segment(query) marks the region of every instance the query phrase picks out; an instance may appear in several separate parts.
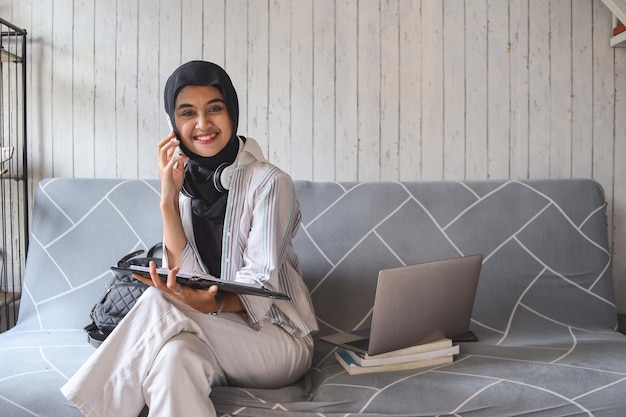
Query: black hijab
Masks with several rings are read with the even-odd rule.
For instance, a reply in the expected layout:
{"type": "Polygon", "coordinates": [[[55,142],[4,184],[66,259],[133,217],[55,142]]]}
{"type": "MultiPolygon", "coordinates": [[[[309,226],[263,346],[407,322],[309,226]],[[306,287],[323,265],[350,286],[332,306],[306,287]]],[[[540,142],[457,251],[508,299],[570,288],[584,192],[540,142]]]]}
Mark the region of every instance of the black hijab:
{"type": "Polygon", "coordinates": [[[226,201],[225,197],[226,191],[220,187],[216,188],[213,177],[217,168],[224,164],[229,165],[235,161],[239,150],[239,141],[236,134],[238,125],[239,110],[237,94],[227,73],[219,66],[211,62],[199,61],[190,61],[180,66],[171,74],[166,83],[164,91],[164,99],[165,109],[171,121],[176,135],[180,138],[179,133],[175,125],[175,107],[176,99],[182,88],[189,85],[196,86],[211,86],[217,88],[222,93],[227,110],[232,122],[233,135],[223,150],[211,157],[203,157],[192,152],[181,141],[180,146],[183,153],[190,158],[185,167],[185,177],[183,192],[192,198],[192,206],[194,214],[203,217],[223,220],[226,201]]]}
{"type": "Polygon", "coordinates": [[[216,175],[216,170],[223,165],[231,165],[235,161],[239,151],[239,140],[236,134],[238,125],[239,110],[237,94],[227,73],[219,65],[202,61],[191,61],[177,68],[167,80],[164,91],[164,105],[176,135],[180,139],[179,133],[175,125],[175,107],[176,99],[182,88],[189,85],[196,86],[211,86],[217,88],[222,94],[232,123],[233,135],[225,147],[217,154],[211,157],[205,157],[195,154],[180,142],[180,147],[184,154],[190,158],[185,167],[183,192],[191,197],[193,230],[199,254],[211,274],[217,277],[221,276],[221,258],[222,238],[228,191],[222,187],[215,185],[214,175],[219,185],[219,171],[216,175]]]}

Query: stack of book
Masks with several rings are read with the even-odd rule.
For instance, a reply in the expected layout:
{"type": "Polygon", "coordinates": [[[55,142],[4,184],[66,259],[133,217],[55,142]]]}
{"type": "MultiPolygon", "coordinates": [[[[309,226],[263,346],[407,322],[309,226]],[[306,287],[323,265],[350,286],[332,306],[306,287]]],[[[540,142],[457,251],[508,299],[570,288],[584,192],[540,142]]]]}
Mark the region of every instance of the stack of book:
{"type": "Polygon", "coordinates": [[[445,364],[453,362],[453,355],[459,354],[459,344],[453,344],[451,339],[445,338],[434,342],[418,345],[402,349],[371,356],[340,348],[335,351],[335,356],[338,361],[350,375],[408,370],[445,364]]]}

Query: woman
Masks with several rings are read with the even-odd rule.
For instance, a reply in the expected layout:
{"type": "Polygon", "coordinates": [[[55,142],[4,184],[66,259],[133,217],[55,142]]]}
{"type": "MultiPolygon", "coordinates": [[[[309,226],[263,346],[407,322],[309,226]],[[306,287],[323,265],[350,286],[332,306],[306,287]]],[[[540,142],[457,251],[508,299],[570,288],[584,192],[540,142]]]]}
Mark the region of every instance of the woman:
{"type": "Polygon", "coordinates": [[[135,276],[151,286],[108,338],[61,390],[87,416],[137,416],[146,403],[150,416],[215,416],[216,412],[209,398],[212,385],[227,385],[264,388],[274,388],[296,382],[310,367],[313,345],[311,333],[318,329],[308,291],[301,277],[299,263],[291,242],[300,222],[300,210],[290,177],[265,160],[257,143],[252,138],[237,137],[238,99],[230,79],[222,68],[209,62],[193,61],[180,66],[168,79],[165,88],[165,108],[174,130],[158,144],[158,162],[161,180],[161,210],[164,234],[164,266],[171,268],[166,283],[162,282],[151,264],[151,279],[135,276]],[[182,286],[175,281],[177,271],[188,272],[201,271],[223,279],[264,286],[287,294],[291,300],[276,300],[265,297],[218,292],[216,286],[201,291],[182,286]]]}

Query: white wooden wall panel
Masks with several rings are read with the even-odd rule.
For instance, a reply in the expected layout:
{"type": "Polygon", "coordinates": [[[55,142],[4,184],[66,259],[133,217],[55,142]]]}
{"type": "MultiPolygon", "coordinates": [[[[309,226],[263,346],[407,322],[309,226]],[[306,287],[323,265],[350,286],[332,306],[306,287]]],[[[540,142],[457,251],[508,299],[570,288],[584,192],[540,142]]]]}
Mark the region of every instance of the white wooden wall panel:
{"type": "Polygon", "coordinates": [[[550,146],[549,177],[569,177],[571,173],[572,107],[572,51],[571,0],[557,0],[551,3],[550,18],[551,35],[550,40],[550,88],[551,92],[550,99],[550,146]]]}
{"type": "MultiPolygon", "coordinates": [[[[604,48],[594,47],[593,87],[594,92],[593,103],[593,115],[592,174],[595,179],[602,184],[611,196],[614,190],[614,168],[615,156],[614,152],[616,139],[624,141],[624,137],[615,136],[615,76],[618,72],[614,66],[614,55],[615,51],[611,48],[604,48]]],[[[601,4],[594,3],[593,14],[594,18],[593,27],[611,27],[611,16],[601,4]]],[[[594,45],[601,44],[601,34],[597,30],[593,33],[594,45]]],[[[613,209],[613,203],[611,199],[607,214],[612,219],[613,209]]],[[[609,238],[612,239],[613,230],[609,228],[609,238]]],[[[617,160],[624,163],[623,156],[617,160]]]]}
{"type": "Polygon", "coordinates": [[[156,164],[156,143],[167,135],[168,131],[163,108],[162,89],[159,73],[159,48],[146,47],[154,42],[159,36],[159,14],[152,11],[159,8],[159,4],[139,2],[138,6],[137,29],[137,54],[136,58],[137,72],[137,108],[136,112],[137,124],[137,171],[150,178],[158,178],[158,172],[156,164]]]}
{"type": "Polygon", "coordinates": [[[116,176],[127,178],[138,177],[138,132],[137,125],[138,121],[137,102],[138,85],[137,80],[138,30],[138,0],[125,0],[117,3],[115,58],[115,137],[117,160],[118,165],[116,176]]]}
{"type": "Polygon", "coordinates": [[[158,0],[99,1],[93,0],[0,0],[0,15],[29,31],[28,152],[32,185],[48,176],[157,178],[155,144],[168,133],[163,107],[162,88],[169,73],[184,61],[203,58],[225,66],[238,90],[241,110],[239,133],[257,138],[269,159],[298,179],[329,180],[396,180],[593,177],[605,188],[609,202],[609,218],[619,311],[626,312],[626,83],[624,73],[626,49],[612,49],[609,45],[611,14],[600,0],[501,1],[497,0],[158,0]]]}
{"type": "Polygon", "coordinates": [[[336,117],[335,142],[336,179],[340,181],[356,180],[357,176],[358,125],[357,112],[357,103],[358,91],[357,74],[359,70],[357,63],[357,24],[358,20],[357,7],[357,0],[337,0],[335,4],[336,10],[335,52],[336,60],[336,95],[335,99],[336,117]]]}
{"type": "Polygon", "coordinates": [[[401,0],[399,8],[400,12],[400,55],[399,68],[400,80],[399,105],[400,112],[399,141],[399,179],[404,180],[421,178],[421,83],[421,64],[422,60],[420,22],[417,18],[420,14],[421,1],[401,0]]]}
{"type": "MultiPolygon", "coordinates": [[[[378,0],[359,0],[357,10],[357,62],[358,70],[356,74],[358,90],[357,95],[357,115],[358,127],[355,133],[358,147],[357,160],[357,180],[375,180],[380,178],[380,156],[381,146],[380,141],[381,105],[381,91],[380,74],[381,68],[380,9],[378,0]]],[[[343,74],[347,76],[354,76],[354,74],[343,74]]],[[[390,49],[396,45],[389,45],[390,49]]]]}
{"type": "MultiPolygon", "coordinates": [[[[116,20],[116,4],[94,1],[95,7],[94,15],[95,27],[101,30],[95,30],[94,47],[94,74],[95,86],[94,95],[94,130],[93,134],[94,146],[94,167],[95,177],[115,177],[117,173],[118,155],[116,145],[116,123],[115,115],[117,103],[115,95],[116,80],[115,76],[116,52],[115,46],[117,25],[116,20]]],[[[55,131],[50,139],[46,137],[37,138],[45,143],[49,140],[53,142],[59,139],[55,131]]],[[[49,59],[56,60],[56,54],[54,50],[49,59]]],[[[33,28],[37,27],[34,21],[33,28]]],[[[36,61],[34,55],[32,61],[36,61]]],[[[133,133],[129,129],[129,134],[133,133]]],[[[34,81],[32,86],[36,85],[34,81]]]]}
{"type": "MultiPolygon", "coordinates": [[[[198,54],[200,45],[204,42],[205,28],[207,31],[207,38],[210,39],[213,27],[205,26],[203,4],[195,0],[181,0],[180,6],[181,20],[180,28],[182,32],[180,37],[181,47],[181,62],[186,62],[191,60],[200,59],[198,54]],[[198,42],[199,38],[204,41],[198,42]]],[[[224,32],[218,32],[221,38],[224,32]]],[[[162,28],[167,32],[167,28],[162,28]]]]}
{"type": "Polygon", "coordinates": [[[72,113],[74,134],[73,135],[73,176],[78,177],[84,177],[89,178],[95,175],[94,168],[95,150],[93,138],[94,114],[94,29],[95,25],[94,6],[94,0],[79,0],[74,3],[74,15],[83,17],[75,21],[73,35],[74,52],[73,59],[73,92],[72,96],[73,104],[72,113]]]}
{"type": "Polygon", "coordinates": [[[380,175],[380,180],[393,180],[398,178],[399,168],[399,102],[398,98],[400,85],[399,72],[399,0],[381,0],[380,9],[380,64],[380,106],[379,135],[380,149],[379,153],[380,175]]]}
{"type": "Polygon", "coordinates": [[[312,178],[313,172],[312,158],[313,154],[313,26],[313,0],[299,0],[293,4],[291,12],[291,56],[292,80],[289,93],[291,98],[291,129],[288,136],[291,144],[291,172],[294,177],[307,178],[312,178]]]}
{"type": "Polygon", "coordinates": [[[422,126],[421,130],[422,142],[422,167],[421,178],[425,180],[443,180],[444,155],[443,151],[445,142],[443,124],[444,103],[443,98],[443,86],[444,82],[443,71],[443,9],[440,3],[426,0],[422,2],[421,19],[422,47],[422,126]]]}
{"type": "MultiPolygon", "coordinates": [[[[28,153],[29,167],[29,176],[35,181],[39,178],[44,178],[52,175],[52,116],[52,66],[52,49],[43,42],[35,42],[29,41],[28,59],[35,56],[39,59],[33,63],[31,58],[28,63],[29,78],[27,87],[28,95],[28,137],[30,149],[28,153]],[[48,140],[42,140],[45,136],[48,140]]],[[[52,37],[52,6],[49,1],[41,0],[32,1],[31,13],[32,23],[38,25],[38,35],[42,39],[48,39],[50,44],[52,37]]],[[[28,19],[27,15],[22,15],[25,22],[21,27],[27,27],[28,19]]]]}
{"type": "MultiPolygon", "coordinates": [[[[268,113],[269,85],[268,73],[269,69],[269,10],[267,1],[249,2],[248,15],[254,17],[248,20],[248,28],[249,38],[247,58],[248,76],[247,86],[248,94],[248,124],[245,128],[241,123],[240,132],[247,132],[258,141],[265,155],[269,155],[269,129],[268,125],[269,121],[268,113]]],[[[212,60],[211,56],[205,56],[205,59],[212,60]]]]}
{"type": "Polygon", "coordinates": [[[592,2],[576,1],[572,3],[572,27],[577,29],[572,31],[572,85],[576,87],[572,95],[572,177],[592,177],[592,157],[593,121],[592,103],[593,99],[593,40],[592,36],[593,30],[593,17],[592,2]]]}
{"type": "MultiPolygon", "coordinates": [[[[224,52],[225,57],[224,66],[228,72],[235,86],[244,86],[237,91],[240,109],[239,122],[242,127],[247,126],[247,111],[248,91],[245,87],[247,83],[248,52],[248,15],[246,6],[247,0],[230,0],[224,2],[225,7],[224,52]]],[[[198,43],[192,37],[186,41],[191,45],[198,43]]],[[[209,39],[212,34],[211,28],[207,28],[209,39]]],[[[184,63],[189,60],[183,60],[184,63]]]]}
{"type": "MultiPolygon", "coordinates": [[[[159,103],[152,103],[156,107],[153,111],[154,123],[159,125],[159,131],[161,132],[155,140],[155,144],[169,133],[169,129],[163,104],[162,91],[168,77],[171,73],[182,61],[181,57],[182,45],[183,42],[195,42],[183,37],[182,6],[179,2],[169,0],[151,1],[141,0],[142,8],[145,7],[147,12],[152,8],[153,12],[159,16],[158,25],[154,28],[154,40],[141,47],[153,47],[159,50],[159,56],[158,69],[155,69],[155,77],[158,73],[160,90],[159,103]]],[[[216,30],[216,35],[220,40],[219,45],[223,46],[224,34],[216,30]]],[[[203,41],[196,41],[200,50],[203,41]]],[[[223,58],[218,64],[224,65],[223,58]]],[[[148,103],[142,103],[142,105],[148,105],[148,103]]]]}
{"type": "MultiPolygon", "coordinates": [[[[225,0],[204,0],[201,13],[203,18],[202,25],[203,34],[201,41],[191,41],[195,43],[197,48],[199,47],[198,42],[202,42],[202,53],[201,57],[197,56],[193,59],[203,59],[212,61],[224,66],[225,58],[225,0]]],[[[248,10],[253,11],[254,5],[261,2],[249,2],[248,10]]],[[[195,13],[200,13],[197,0],[192,3],[196,5],[195,13]]],[[[170,3],[176,3],[175,1],[170,3]]]]}
{"type": "Polygon", "coordinates": [[[529,149],[528,145],[529,123],[529,74],[528,61],[529,57],[528,42],[528,32],[529,28],[528,15],[528,0],[512,0],[509,5],[509,11],[510,77],[510,125],[509,130],[510,134],[509,141],[510,145],[509,154],[509,178],[528,178],[528,165],[529,149]]]}
{"type": "Polygon", "coordinates": [[[335,146],[336,140],[335,130],[336,122],[335,93],[336,89],[335,82],[335,24],[335,2],[331,0],[314,0],[313,5],[313,58],[312,62],[313,80],[313,93],[312,138],[313,180],[322,181],[331,181],[336,178],[335,174],[336,152],[335,146]]]}
{"type": "Polygon", "coordinates": [[[292,167],[291,154],[291,140],[290,136],[291,124],[291,114],[289,110],[291,103],[291,56],[290,52],[291,20],[291,0],[275,0],[270,3],[269,14],[269,86],[268,90],[269,102],[269,124],[268,128],[269,138],[269,159],[290,172],[292,167]]]}
{"type": "Polygon", "coordinates": [[[624,308],[623,294],[626,294],[626,177],[626,72],[622,69],[626,68],[626,54],[615,53],[615,67],[622,70],[616,71],[615,84],[616,97],[615,104],[615,138],[614,161],[614,189],[608,194],[612,196],[613,212],[612,221],[608,221],[612,223],[613,239],[613,272],[617,294],[618,308],[622,312],[624,308]]]}
{"type": "Polygon", "coordinates": [[[529,177],[534,178],[549,177],[550,117],[550,35],[550,2],[543,2],[529,1],[529,117],[529,177]]]}
{"type": "Polygon", "coordinates": [[[443,151],[445,158],[443,175],[445,179],[463,178],[465,174],[465,143],[466,137],[465,132],[465,104],[464,100],[466,88],[465,79],[463,75],[465,71],[465,10],[464,5],[456,0],[446,0],[443,4],[444,13],[443,28],[443,74],[444,82],[443,91],[444,109],[443,130],[444,147],[443,151]]]}
{"type": "MultiPolygon", "coordinates": [[[[465,178],[470,179],[488,178],[487,127],[487,112],[488,108],[487,97],[487,6],[485,0],[477,0],[465,3],[466,14],[465,21],[465,80],[466,84],[465,99],[466,125],[466,145],[465,149],[466,169],[465,178]]],[[[423,106],[428,106],[428,101],[423,101],[423,106]]],[[[424,42],[422,47],[429,48],[424,42]]]]}
{"type": "Polygon", "coordinates": [[[73,25],[67,25],[62,22],[73,22],[73,4],[69,2],[57,2],[52,9],[52,17],[53,27],[51,43],[53,47],[52,72],[52,132],[54,132],[54,139],[52,143],[52,164],[54,176],[73,176],[74,172],[73,148],[73,121],[72,112],[73,106],[72,93],[74,89],[73,80],[73,25]]]}
{"type": "Polygon", "coordinates": [[[509,172],[510,122],[510,55],[509,36],[509,4],[500,0],[488,0],[487,5],[487,135],[487,174],[489,178],[508,178],[509,172]]]}

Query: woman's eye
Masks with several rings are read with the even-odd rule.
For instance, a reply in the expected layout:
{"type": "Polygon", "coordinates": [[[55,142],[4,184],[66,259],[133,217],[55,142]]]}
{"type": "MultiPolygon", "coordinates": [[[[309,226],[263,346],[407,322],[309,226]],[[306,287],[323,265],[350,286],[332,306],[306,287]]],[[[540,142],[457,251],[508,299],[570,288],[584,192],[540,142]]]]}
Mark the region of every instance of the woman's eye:
{"type": "Polygon", "coordinates": [[[216,113],[222,110],[222,106],[217,105],[215,106],[210,106],[208,110],[211,113],[216,113]]]}

